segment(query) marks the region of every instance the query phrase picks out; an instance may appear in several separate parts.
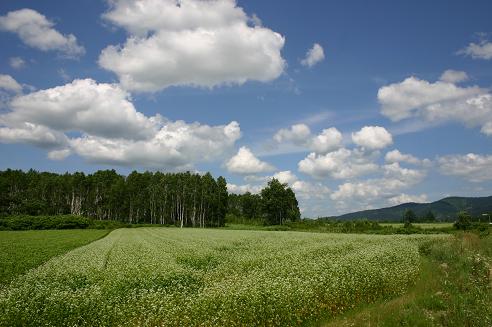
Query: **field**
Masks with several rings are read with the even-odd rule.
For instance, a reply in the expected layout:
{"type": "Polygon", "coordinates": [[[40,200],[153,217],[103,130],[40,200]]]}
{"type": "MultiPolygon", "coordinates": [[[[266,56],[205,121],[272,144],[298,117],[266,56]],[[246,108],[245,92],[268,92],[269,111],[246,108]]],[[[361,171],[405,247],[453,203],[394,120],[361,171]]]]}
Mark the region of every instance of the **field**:
{"type": "MultiPolygon", "coordinates": [[[[451,228],[453,227],[453,223],[449,223],[445,222],[443,223],[414,223],[413,225],[417,227],[419,227],[423,229],[438,229],[451,228]]],[[[380,223],[381,226],[390,226],[394,228],[399,228],[404,226],[404,224],[402,223],[380,223]]]]}
{"type": "Polygon", "coordinates": [[[453,236],[439,242],[431,243],[421,249],[421,257],[420,272],[415,284],[405,294],[387,301],[381,301],[368,305],[362,305],[332,319],[322,326],[329,327],[370,326],[390,327],[397,326],[461,326],[488,327],[492,326],[492,237],[473,233],[458,233],[453,236]]]}
{"type": "Polygon", "coordinates": [[[0,292],[0,325],[164,325],[168,326],[189,325],[276,325],[281,326],[305,324],[354,307],[358,304],[392,297],[402,293],[413,283],[419,272],[419,246],[433,236],[381,236],[285,232],[245,231],[198,229],[139,228],[115,230],[104,238],[55,258],[17,278],[0,292]]]}
{"type": "Polygon", "coordinates": [[[100,238],[104,236],[109,231],[101,230],[44,230],[42,231],[0,231],[0,285],[6,283],[14,277],[30,269],[38,266],[54,256],[56,256],[100,238]]]}

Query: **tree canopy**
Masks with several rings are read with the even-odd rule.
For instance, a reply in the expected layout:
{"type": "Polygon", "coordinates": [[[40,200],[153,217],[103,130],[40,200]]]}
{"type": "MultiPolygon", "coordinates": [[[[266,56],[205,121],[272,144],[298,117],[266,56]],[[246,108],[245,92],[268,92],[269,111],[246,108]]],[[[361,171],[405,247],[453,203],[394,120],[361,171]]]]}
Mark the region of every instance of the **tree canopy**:
{"type": "Polygon", "coordinates": [[[170,224],[182,227],[216,227],[225,225],[225,214],[229,213],[249,219],[262,219],[268,224],[282,224],[287,221],[295,221],[301,217],[295,193],[286,185],[273,178],[259,194],[246,193],[242,195],[229,194],[227,190],[227,180],[221,176],[216,179],[209,173],[202,175],[188,172],[180,173],[142,172],[134,171],[127,176],[120,175],[114,170],[99,170],[90,175],[79,172],[60,174],[46,172],[10,170],[0,171],[0,216],[23,215],[78,215],[100,220],[111,220],[129,223],[170,224]]]}
{"type": "Polygon", "coordinates": [[[262,210],[268,223],[271,224],[282,224],[287,221],[295,221],[300,219],[300,213],[297,200],[294,193],[291,188],[287,187],[287,184],[280,183],[277,179],[274,178],[269,181],[267,186],[261,192],[262,206],[262,210]]]}
{"type": "Polygon", "coordinates": [[[126,177],[118,174],[113,170],[101,170],[89,175],[80,172],[61,174],[33,171],[8,170],[0,172],[0,215],[49,215],[72,214],[103,220],[116,220],[131,223],[174,224],[182,227],[187,226],[199,227],[224,225],[228,198],[225,178],[220,177],[216,180],[208,173],[204,175],[189,173],[133,172],[126,177]]]}

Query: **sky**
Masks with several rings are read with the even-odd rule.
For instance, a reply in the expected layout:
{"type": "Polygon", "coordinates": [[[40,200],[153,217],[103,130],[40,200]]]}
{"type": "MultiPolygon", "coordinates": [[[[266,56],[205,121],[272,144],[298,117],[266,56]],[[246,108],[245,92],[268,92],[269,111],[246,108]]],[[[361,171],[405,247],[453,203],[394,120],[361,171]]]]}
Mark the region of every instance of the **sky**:
{"type": "Polygon", "coordinates": [[[291,187],[297,195],[303,217],[331,216],[359,210],[390,206],[408,202],[431,202],[447,196],[492,196],[492,5],[491,1],[343,1],[123,0],[39,1],[7,0],[0,2],[0,169],[33,169],[60,173],[78,171],[90,173],[100,169],[115,169],[123,175],[135,170],[209,172],[226,177],[230,193],[259,192],[273,176],[291,187]]]}

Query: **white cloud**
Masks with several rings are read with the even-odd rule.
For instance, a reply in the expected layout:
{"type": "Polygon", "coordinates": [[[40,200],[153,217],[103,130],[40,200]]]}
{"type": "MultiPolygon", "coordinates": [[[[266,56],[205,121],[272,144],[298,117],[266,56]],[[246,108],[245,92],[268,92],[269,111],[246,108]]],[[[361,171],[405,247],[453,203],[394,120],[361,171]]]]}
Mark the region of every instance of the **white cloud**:
{"type": "Polygon", "coordinates": [[[297,145],[305,145],[311,135],[311,132],[309,128],[306,124],[296,124],[287,129],[281,129],[273,136],[274,140],[280,143],[283,142],[291,142],[297,145]]]}
{"type": "Polygon", "coordinates": [[[471,43],[465,48],[459,51],[458,50],[458,54],[462,54],[463,55],[472,57],[474,59],[481,59],[488,60],[492,59],[492,42],[489,42],[485,40],[480,41],[482,42],[476,43],[471,43]]]}
{"type": "Polygon", "coordinates": [[[26,62],[20,57],[11,57],[9,60],[9,64],[12,68],[16,69],[20,69],[25,67],[26,66],[26,62]]]}
{"type": "Polygon", "coordinates": [[[413,117],[421,119],[427,122],[437,122],[456,121],[461,122],[470,127],[481,126],[482,133],[492,136],[492,96],[486,89],[482,89],[477,86],[465,87],[461,87],[449,82],[439,81],[433,83],[413,77],[409,77],[402,82],[388,85],[379,89],[378,94],[378,99],[382,106],[382,114],[394,121],[397,121],[413,117]]]}
{"type": "Polygon", "coordinates": [[[71,78],[69,74],[67,73],[65,69],[61,68],[57,70],[58,75],[61,77],[64,82],[67,82],[71,80],[71,78]]]}
{"type": "Polygon", "coordinates": [[[323,129],[319,135],[312,136],[310,128],[305,124],[296,124],[287,129],[281,129],[273,136],[274,140],[278,143],[290,142],[296,145],[305,147],[319,154],[323,154],[339,149],[342,145],[343,136],[336,128],[332,127],[327,129],[323,129]]]}
{"type": "MultiPolygon", "coordinates": [[[[425,176],[426,172],[422,170],[403,168],[397,163],[393,163],[391,164],[387,164],[382,167],[385,177],[388,181],[392,179],[396,181],[400,181],[402,186],[409,185],[413,185],[422,180],[425,176]]],[[[388,182],[388,187],[392,188],[392,184],[396,186],[400,183],[396,182],[392,183],[388,182]]]]}
{"type": "Polygon", "coordinates": [[[318,135],[312,138],[310,142],[310,149],[319,154],[325,154],[340,148],[342,145],[343,138],[341,133],[337,129],[332,127],[332,128],[325,129],[318,135]]]}
{"type": "Polygon", "coordinates": [[[298,177],[289,170],[285,171],[280,171],[270,176],[246,176],[245,180],[249,182],[261,182],[257,184],[246,184],[244,185],[228,184],[228,190],[233,193],[240,194],[244,194],[245,192],[258,193],[266,186],[267,182],[273,178],[276,178],[280,182],[289,186],[295,193],[298,199],[302,200],[304,204],[309,204],[314,199],[326,199],[326,195],[330,193],[330,189],[326,186],[322,184],[299,180],[298,177]]]}
{"type": "Polygon", "coordinates": [[[414,203],[424,203],[428,202],[428,198],[426,194],[416,195],[411,195],[402,193],[402,194],[397,195],[392,197],[388,199],[388,203],[393,206],[394,206],[405,203],[409,203],[413,202],[414,203]]]}
{"type": "Polygon", "coordinates": [[[345,202],[346,201],[358,201],[357,205],[361,204],[366,205],[383,197],[393,197],[397,191],[408,188],[421,182],[426,175],[426,171],[403,168],[397,163],[392,164],[385,165],[382,167],[383,177],[356,182],[349,182],[339,185],[337,191],[331,194],[332,200],[345,202]]]}
{"type": "Polygon", "coordinates": [[[248,184],[242,185],[238,185],[231,183],[227,183],[227,188],[229,193],[239,194],[243,194],[247,192],[249,192],[253,194],[257,194],[261,192],[262,186],[258,185],[252,185],[248,184]]]}
{"type": "Polygon", "coordinates": [[[210,126],[198,123],[187,123],[183,121],[170,121],[159,115],[148,117],[136,110],[128,94],[116,84],[97,83],[91,79],[76,80],[69,84],[16,97],[9,104],[9,112],[0,116],[0,142],[9,143],[27,143],[53,150],[47,156],[52,159],[60,160],[72,153],[80,156],[90,162],[157,168],[182,169],[192,169],[194,164],[198,162],[218,160],[233,147],[235,142],[242,136],[238,122],[232,122],[226,125],[210,126]],[[75,132],[82,135],[68,137],[65,132],[75,132]]]}
{"type": "Polygon", "coordinates": [[[301,62],[301,64],[308,67],[312,67],[325,59],[324,51],[321,45],[317,43],[315,43],[312,47],[312,48],[308,50],[305,57],[301,62]]]}
{"type": "Polygon", "coordinates": [[[274,167],[271,165],[258,159],[248,148],[243,146],[238,150],[237,154],[228,160],[225,165],[228,171],[233,173],[244,174],[255,174],[274,170],[274,167]]]}
{"type": "Polygon", "coordinates": [[[85,135],[81,137],[70,140],[71,150],[91,162],[116,164],[120,165],[178,169],[178,170],[191,169],[194,163],[215,160],[234,145],[235,141],[240,137],[239,125],[234,121],[227,125],[213,126],[203,125],[198,123],[188,124],[182,121],[165,121],[155,135],[151,138],[146,140],[114,139],[85,135]]]}
{"type": "Polygon", "coordinates": [[[73,34],[63,35],[53,28],[54,23],[50,21],[43,15],[32,9],[22,9],[10,12],[5,16],[0,16],[0,30],[8,31],[17,34],[25,44],[34,48],[44,51],[56,50],[68,57],[75,57],[85,54],[85,49],[77,43],[77,39],[73,34]]]}
{"type": "Polygon", "coordinates": [[[465,155],[451,155],[438,158],[438,162],[441,173],[445,175],[449,175],[461,177],[472,182],[480,182],[492,180],[492,155],[483,155],[470,153],[465,155]]]}
{"type": "Polygon", "coordinates": [[[0,74],[0,89],[1,89],[12,92],[18,93],[22,92],[22,87],[12,76],[3,74],[0,74]]]}
{"type": "Polygon", "coordinates": [[[0,127],[0,142],[5,143],[25,143],[44,148],[52,148],[66,145],[69,139],[62,133],[50,129],[46,127],[26,122],[13,127],[0,127]]]}
{"type": "Polygon", "coordinates": [[[305,159],[301,160],[298,164],[299,171],[309,175],[315,178],[320,178],[331,177],[337,179],[348,179],[373,172],[377,170],[378,166],[369,160],[371,159],[360,151],[343,148],[323,155],[317,154],[313,152],[308,155],[305,159]]]}
{"type": "Polygon", "coordinates": [[[136,110],[130,100],[130,96],[116,84],[96,83],[93,79],[75,80],[74,81],[65,85],[39,91],[14,98],[10,104],[11,112],[3,116],[3,120],[12,125],[25,122],[45,126],[58,131],[81,131],[91,135],[113,138],[147,139],[157,132],[160,117],[149,118],[136,110]]]}
{"type": "Polygon", "coordinates": [[[323,199],[330,193],[330,189],[324,185],[320,183],[315,183],[304,181],[299,180],[292,183],[291,186],[292,189],[298,197],[304,200],[309,200],[314,198],[323,199]]]}
{"type": "Polygon", "coordinates": [[[162,90],[170,86],[188,86],[211,87],[227,84],[242,84],[249,80],[265,82],[275,79],[284,72],[285,62],[280,53],[285,41],[281,35],[265,27],[248,25],[253,20],[232,0],[205,1],[191,0],[145,0],[139,1],[113,0],[110,9],[104,16],[109,21],[126,29],[131,34],[123,46],[109,46],[102,51],[98,62],[102,67],[117,74],[122,85],[129,90],[149,92],[162,90]]]}
{"type": "Polygon", "coordinates": [[[465,81],[469,79],[469,78],[466,72],[463,71],[447,70],[443,72],[444,73],[440,76],[440,80],[447,83],[457,83],[465,81]]]}
{"type": "Polygon", "coordinates": [[[285,171],[280,171],[274,174],[273,177],[273,178],[277,179],[280,183],[286,183],[290,185],[291,185],[298,180],[297,176],[294,174],[289,170],[285,171]]]}
{"type": "Polygon", "coordinates": [[[377,126],[366,126],[356,133],[352,133],[352,139],[355,144],[365,149],[372,150],[376,150],[384,148],[393,143],[392,135],[388,132],[385,128],[377,126]]]}
{"type": "Polygon", "coordinates": [[[483,133],[487,135],[492,135],[492,121],[490,121],[486,123],[482,126],[481,131],[483,133]]]}
{"type": "Polygon", "coordinates": [[[54,150],[49,152],[48,154],[48,158],[52,160],[62,160],[69,156],[71,154],[71,150],[69,149],[62,149],[60,150],[54,150]]]}
{"type": "Polygon", "coordinates": [[[401,153],[398,149],[396,149],[386,153],[385,157],[385,161],[389,163],[401,162],[405,162],[410,164],[419,165],[426,165],[426,166],[430,165],[430,160],[426,159],[421,160],[418,158],[410,154],[405,154],[401,153]]]}

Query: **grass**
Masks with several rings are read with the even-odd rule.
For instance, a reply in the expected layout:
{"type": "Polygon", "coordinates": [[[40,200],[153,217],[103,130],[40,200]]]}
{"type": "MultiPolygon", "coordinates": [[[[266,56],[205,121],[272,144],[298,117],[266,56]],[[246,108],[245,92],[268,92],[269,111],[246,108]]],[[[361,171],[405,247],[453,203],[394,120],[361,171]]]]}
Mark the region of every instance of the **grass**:
{"type": "Polygon", "coordinates": [[[102,239],[55,258],[15,280],[6,288],[0,291],[0,325],[92,325],[243,326],[265,325],[272,326],[288,326],[312,323],[327,315],[334,315],[353,308],[359,303],[368,303],[397,296],[405,292],[419,273],[419,246],[431,238],[443,239],[450,236],[357,235],[298,232],[280,232],[239,230],[139,228],[115,230],[102,239]]]}
{"type": "MultiPolygon", "coordinates": [[[[441,223],[414,223],[413,225],[420,228],[425,229],[448,229],[453,228],[453,223],[449,222],[443,222],[441,223]]],[[[404,224],[402,223],[380,223],[381,226],[387,226],[395,228],[400,228],[404,226],[404,224]]]]}
{"type": "Polygon", "coordinates": [[[73,249],[91,242],[100,238],[107,234],[109,231],[101,230],[42,230],[38,231],[0,231],[0,285],[7,283],[15,277],[25,272],[30,269],[38,266],[53,257],[67,252],[73,249]]]}
{"type": "Polygon", "coordinates": [[[422,248],[421,267],[418,280],[410,292],[389,301],[383,301],[367,306],[360,306],[324,324],[325,327],[346,326],[474,326],[492,326],[492,320],[492,255],[492,236],[481,238],[472,233],[460,233],[447,241],[429,244],[422,248]]]}

